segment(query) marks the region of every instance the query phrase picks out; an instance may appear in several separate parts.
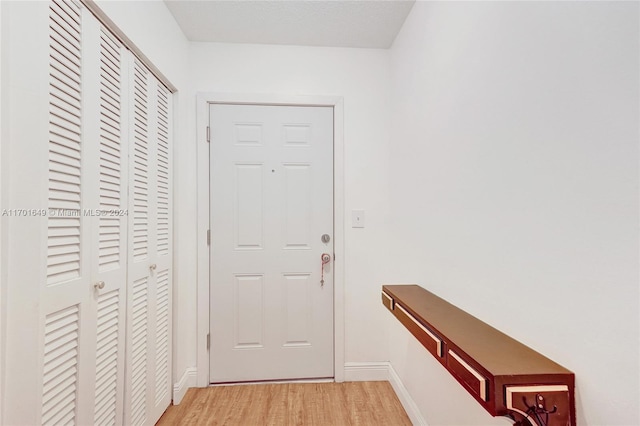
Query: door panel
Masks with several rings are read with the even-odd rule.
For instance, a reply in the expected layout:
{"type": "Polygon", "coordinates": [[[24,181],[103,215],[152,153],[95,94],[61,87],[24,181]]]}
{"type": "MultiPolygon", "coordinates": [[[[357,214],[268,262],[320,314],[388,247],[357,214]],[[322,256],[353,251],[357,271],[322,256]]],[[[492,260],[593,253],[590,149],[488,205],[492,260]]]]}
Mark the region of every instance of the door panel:
{"type": "Polygon", "coordinates": [[[44,326],[44,342],[43,363],[44,363],[42,396],[42,424],[71,424],[76,422],[78,380],[77,376],[80,352],[79,345],[80,321],[79,304],[75,304],[51,313],[46,316],[44,326]]]}
{"type": "Polygon", "coordinates": [[[90,218],[83,214],[84,209],[95,208],[86,191],[91,185],[87,180],[91,162],[91,149],[86,147],[84,141],[93,134],[93,128],[85,128],[85,123],[95,112],[95,97],[82,88],[85,67],[97,62],[93,55],[85,53],[86,47],[93,41],[90,35],[85,41],[80,34],[83,23],[90,23],[82,13],[80,5],[71,1],[60,0],[49,3],[49,118],[46,265],[46,276],[40,292],[40,316],[42,381],[41,424],[68,424],[92,421],[93,393],[82,393],[81,389],[93,389],[95,380],[92,355],[95,351],[95,340],[91,335],[95,329],[95,295],[90,290],[92,281],[90,218]]]}
{"type": "Polygon", "coordinates": [[[309,335],[311,318],[309,314],[312,310],[311,297],[311,278],[310,274],[284,274],[283,278],[285,282],[286,294],[283,303],[286,309],[286,336],[284,346],[290,347],[297,346],[308,346],[311,344],[309,335]]]}
{"type": "Polygon", "coordinates": [[[284,227],[285,225],[284,236],[285,240],[284,249],[297,250],[311,248],[312,210],[312,170],[310,164],[284,164],[285,195],[284,193],[285,206],[284,227]]]}
{"type": "Polygon", "coordinates": [[[237,250],[245,250],[250,249],[258,250],[263,249],[263,240],[264,210],[263,205],[264,201],[263,188],[264,166],[261,164],[241,164],[235,163],[235,195],[235,208],[234,223],[236,242],[235,246],[237,250]]]}
{"type": "Polygon", "coordinates": [[[123,394],[124,360],[124,331],[122,309],[124,302],[120,294],[125,293],[119,289],[115,289],[101,294],[98,300],[97,314],[98,318],[97,323],[96,374],[94,417],[93,425],[101,425],[120,424],[122,417],[122,398],[119,396],[123,394]]]}
{"type": "Polygon", "coordinates": [[[333,282],[330,265],[325,266],[324,286],[321,282],[321,253],[333,254],[332,243],[322,243],[321,234],[333,234],[333,108],[327,107],[261,106],[257,105],[212,105],[210,112],[211,140],[211,357],[210,382],[245,381],[323,377],[333,377],[333,282]]]}
{"type": "Polygon", "coordinates": [[[234,306],[235,310],[233,314],[234,321],[235,336],[233,348],[235,349],[264,348],[264,275],[235,275],[234,306]]]}
{"type": "Polygon", "coordinates": [[[129,89],[132,111],[129,133],[130,141],[130,193],[129,210],[130,214],[129,227],[127,331],[127,375],[125,399],[127,403],[125,407],[125,424],[138,425],[150,424],[150,407],[148,403],[147,389],[151,389],[151,381],[148,374],[150,358],[149,347],[153,337],[150,307],[153,299],[151,281],[151,267],[149,248],[156,242],[149,225],[153,220],[150,189],[152,172],[150,170],[151,155],[149,151],[152,146],[150,139],[152,120],[149,91],[150,80],[149,73],[141,63],[135,60],[130,66],[129,73],[131,84],[129,89]]]}
{"type": "Polygon", "coordinates": [[[127,185],[128,169],[126,135],[127,113],[125,88],[123,84],[123,75],[126,71],[126,52],[122,45],[103,27],[95,37],[99,39],[99,60],[97,101],[99,118],[97,128],[99,144],[98,150],[91,155],[97,159],[97,173],[92,172],[92,185],[99,190],[91,193],[92,202],[102,213],[92,218],[92,235],[94,283],[99,286],[95,290],[97,299],[95,377],[94,425],[122,424],[123,414],[125,334],[127,226],[126,215],[120,213],[127,208],[127,185]]]}
{"type": "Polygon", "coordinates": [[[122,133],[120,120],[122,91],[118,83],[121,46],[102,29],[99,23],[76,2],[69,0],[60,0],[49,3],[49,119],[47,215],[46,224],[46,279],[39,297],[42,350],[42,405],[40,424],[118,424],[122,422],[122,398],[124,370],[124,292],[126,281],[126,268],[122,256],[126,240],[122,217],[99,213],[121,209],[126,201],[126,189],[122,183],[126,176],[126,156],[121,156],[122,133]],[[109,55],[109,67],[104,66],[105,55],[109,55]]]}
{"type": "Polygon", "coordinates": [[[129,242],[128,277],[129,287],[127,317],[128,326],[127,363],[128,369],[125,398],[125,424],[138,425],[154,425],[171,401],[170,357],[171,317],[170,309],[171,272],[170,181],[170,104],[169,93],[141,62],[134,60],[130,70],[132,105],[133,111],[130,129],[131,148],[129,224],[130,236],[129,242]]]}

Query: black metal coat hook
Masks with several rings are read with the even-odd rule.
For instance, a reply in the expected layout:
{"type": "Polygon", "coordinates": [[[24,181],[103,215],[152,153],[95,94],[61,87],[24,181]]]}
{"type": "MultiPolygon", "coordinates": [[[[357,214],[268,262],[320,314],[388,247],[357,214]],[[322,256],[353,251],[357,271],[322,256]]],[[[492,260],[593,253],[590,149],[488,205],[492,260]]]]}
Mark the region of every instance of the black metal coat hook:
{"type": "Polygon", "coordinates": [[[538,426],[547,426],[549,421],[549,415],[557,412],[557,407],[558,406],[554,405],[552,410],[548,410],[546,409],[544,397],[540,394],[536,394],[534,403],[530,405],[525,396],[523,396],[523,402],[527,408],[526,415],[531,418],[536,422],[538,426]]]}

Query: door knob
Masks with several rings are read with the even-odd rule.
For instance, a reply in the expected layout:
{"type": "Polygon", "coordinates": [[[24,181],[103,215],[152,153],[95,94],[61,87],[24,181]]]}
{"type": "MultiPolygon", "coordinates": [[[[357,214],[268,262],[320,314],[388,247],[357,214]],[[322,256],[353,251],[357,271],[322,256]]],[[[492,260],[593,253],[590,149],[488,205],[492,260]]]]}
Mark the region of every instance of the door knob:
{"type": "Polygon", "coordinates": [[[101,290],[105,287],[105,283],[104,281],[100,281],[94,284],[94,288],[97,290],[101,290]]]}

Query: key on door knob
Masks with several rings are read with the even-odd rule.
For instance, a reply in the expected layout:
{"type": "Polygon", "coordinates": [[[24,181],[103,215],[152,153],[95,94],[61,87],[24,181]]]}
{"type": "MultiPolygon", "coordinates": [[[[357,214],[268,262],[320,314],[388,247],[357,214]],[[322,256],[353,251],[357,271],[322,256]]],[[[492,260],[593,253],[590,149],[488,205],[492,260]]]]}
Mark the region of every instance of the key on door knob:
{"type": "Polygon", "coordinates": [[[105,287],[105,283],[104,281],[100,281],[94,284],[94,288],[97,290],[101,290],[105,287]]]}
{"type": "Polygon", "coordinates": [[[324,286],[324,265],[328,264],[330,262],[331,258],[330,254],[324,252],[321,256],[321,282],[320,280],[321,286],[324,286]]]}

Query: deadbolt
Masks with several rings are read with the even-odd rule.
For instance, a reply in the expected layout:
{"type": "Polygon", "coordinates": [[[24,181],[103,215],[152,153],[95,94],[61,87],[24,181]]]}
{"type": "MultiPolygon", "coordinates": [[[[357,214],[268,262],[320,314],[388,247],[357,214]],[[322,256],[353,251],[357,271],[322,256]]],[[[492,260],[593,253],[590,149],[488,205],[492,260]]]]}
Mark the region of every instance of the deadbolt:
{"type": "Polygon", "coordinates": [[[321,241],[326,244],[327,243],[329,243],[331,239],[329,235],[327,234],[323,234],[321,238],[321,241]]]}

